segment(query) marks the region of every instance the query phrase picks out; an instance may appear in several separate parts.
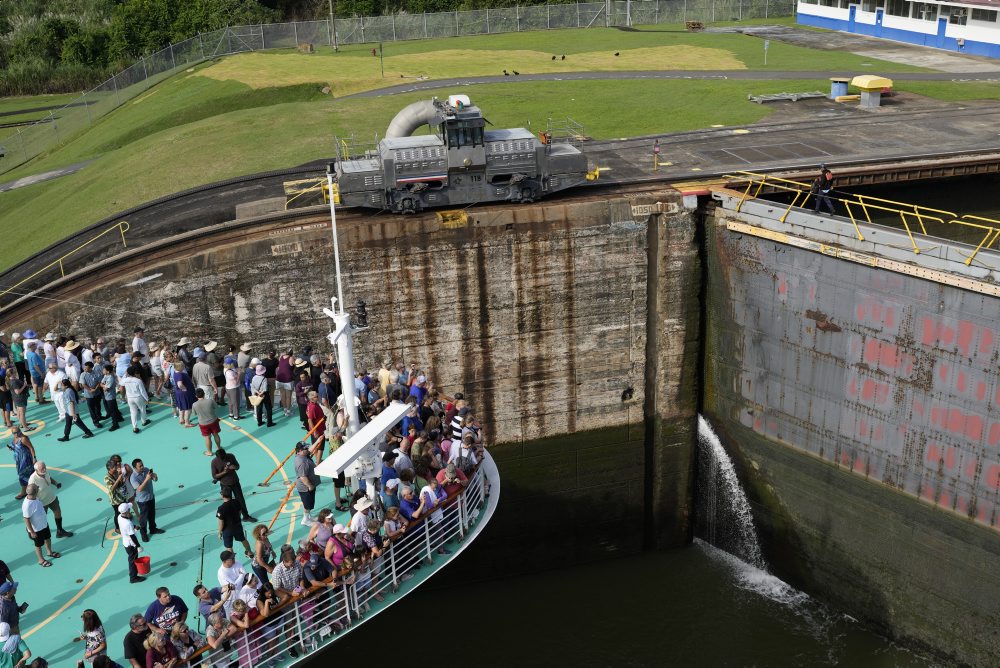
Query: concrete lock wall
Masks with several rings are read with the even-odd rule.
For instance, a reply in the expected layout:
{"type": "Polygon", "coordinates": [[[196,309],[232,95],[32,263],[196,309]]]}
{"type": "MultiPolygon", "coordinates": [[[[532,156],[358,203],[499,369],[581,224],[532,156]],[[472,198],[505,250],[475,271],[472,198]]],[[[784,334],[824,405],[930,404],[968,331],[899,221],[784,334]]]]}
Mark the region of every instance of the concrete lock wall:
{"type": "Polygon", "coordinates": [[[997,502],[997,445],[1000,441],[996,328],[1000,300],[952,287],[844,261],[761,238],[726,231],[721,219],[708,218],[707,328],[703,409],[734,456],[749,494],[767,558],[776,571],[798,585],[884,628],[890,635],[952,652],[958,661],[993,666],[1000,651],[1000,538],[997,502]]]}
{"type": "MultiPolygon", "coordinates": [[[[344,218],[339,226],[343,271],[351,283],[344,297],[350,309],[358,298],[366,300],[371,329],[355,338],[356,363],[374,370],[385,355],[419,365],[447,392],[465,391],[489,432],[503,480],[502,508],[482,542],[495,549],[476,549],[477,559],[504,573],[634,552],[645,544],[680,545],[689,541],[695,414],[699,271],[693,216],[678,207],[680,199],[673,190],[640,199],[476,210],[465,225],[444,227],[433,214],[413,217],[344,218]],[[659,200],[671,214],[650,214],[659,200]],[[560,527],[559,541],[551,541],[553,527],[560,527]]],[[[311,344],[324,353],[331,321],[320,313],[336,293],[328,219],[315,219],[270,232],[268,237],[220,244],[205,252],[158,265],[146,265],[88,293],[32,312],[33,322],[4,324],[74,334],[77,339],[128,333],[142,321],[150,337],[253,344],[255,354],[268,348],[311,344]],[[114,306],[112,310],[90,308],[90,303],[114,306]]]]}

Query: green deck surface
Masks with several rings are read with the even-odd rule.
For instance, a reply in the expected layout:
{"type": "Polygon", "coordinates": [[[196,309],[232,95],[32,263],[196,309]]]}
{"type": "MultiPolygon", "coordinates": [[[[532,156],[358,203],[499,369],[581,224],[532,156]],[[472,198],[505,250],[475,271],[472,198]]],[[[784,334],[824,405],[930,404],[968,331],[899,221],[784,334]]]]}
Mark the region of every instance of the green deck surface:
{"type": "MultiPolygon", "coordinates": [[[[27,416],[37,429],[29,434],[39,459],[45,461],[53,478],[63,484],[59,494],[66,529],[76,533],[72,538],[53,538],[53,548],[63,555],[48,569],[38,565],[21,516],[21,502],[13,499],[19,488],[11,456],[4,465],[7,495],[0,524],[1,558],[7,562],[19,584],[17,602],[30,602],[30,608],[21,617],[21,632],[34,656],[44,656],[52,666],[70,666],[83,657],[81,614],[87,607],[97,611],[105,625],[110,656],[123,664],[123,640],[131,614],[144,613],[157,587],[166,586],[189,606],[188,624],[203,631],[205,624],[198,621],[192,587],[202,576],[207,587],[216,586],[220,552],[224,549],[216,534],[215,510],[221,502],[218,486],[211,482],[209,457],[204,455],[204,441],[198,429],[180,427],[167,405],[151,404],[151,425],[134,435],[128,423],[112,434],[101,428],[93,439],[85,439],[75,426],[69,443],[56,442],[63,430],[52,404],[40,406],[31,401],[27,416]],[[111,533],[101,536],[112,515],[103,482],[106,460],[115,452],[130,462],[139,457],[160,476],[155,486],[157,523],[167,533],[150,537],[143,554],[151,557],[152,571],[144,583],[129,584],[125,550],[111,533]]],[[[227,408],[219,407],[223,447],[239,459],[242,484],[250,512],[265,524],[275,515],[288,488],[282,482],[295,476],[291,460],[266,488],[258,486],[304,435],[295,410],[290,418],[276,411],[274,428],[258,427],[251,416],[238,421],[226,420],[227,408]]],[[[308,534],[295,493],[273,526],[272,541],[277,549],[284,542],[296,542],[308,534]]],[[[449,560],[440,559],[430,568],[423,568],[401,587],[400,594],[413,590],[449,560]]],[[[318,491],[316,509],[333,506],[333,484],[325,478],[318,491]]],[[[398,598],[398,594],[373,607],[366,620],[398,598]]],[[[2,442],[10,443],[10,432],[0,424],[2,442]]],[[[91,427],[85,404],[81,404],[84,421],[91,427]]],[[[337,513],[337,522],[347,522],[347,513],[337,513]]],[[[238,555],[243,554],[239,544],[233,546],[238,555]]],[[[244,524],[248,537],[253,524],[244,524]]],[[[127,421],[127,407],[120,405],[127,421]]]]}

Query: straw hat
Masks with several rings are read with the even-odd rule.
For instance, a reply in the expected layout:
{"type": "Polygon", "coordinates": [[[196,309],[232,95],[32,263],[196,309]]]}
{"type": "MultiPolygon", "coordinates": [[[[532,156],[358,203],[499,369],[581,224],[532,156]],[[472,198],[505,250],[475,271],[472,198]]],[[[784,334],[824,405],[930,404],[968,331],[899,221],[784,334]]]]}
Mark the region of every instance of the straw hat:
{"type": "Polygon", "coordinates": [[[66,342],[63,347],[64,351],[68,352],[77,349],[81,345],[74,340],[69,340],[71,341],[66,342]]]}
{"type": "Polygon", "coordinates": [[[244,352],[249,352],[251,349],[251,345],[248,343],[244,343],[240,346],[240,350],[244,352]]]}
{"type": "Polygon", "coordinates": [[[188,337],[185,336],[180,339],[177,344],[178,347],[186,345],[190,345],[191,341],[188,337]]]}
{"type": "Polygon", "coordinates": [[[205,352],[211,352],[215,350],[218,344],[215,340],[205,343],[204,348],[205,352]]]}
{"type": "Polygon", "coordinates": [[[354,504],[354,508],[359,511],[363,511],[369,508],[373,505],[372,501],[367,497],[363,497],[358,501],[354,504]]]}
{"type": "Polygon", "coordinates": [[[45,335],[44,340],[48,342],[51,342],[56,341],[57,338],[55,334],[56,333],[50,332],[45,335]]]}
{"type": "Polygon", "coordinates": [[[158,344],[154,344],[149,347],[149,352],[156,352],[160,350],[160,346],[158,344]]]}
{"type": "Polygon", "coordinates": [[[295,367],[299,368],[307,366],[307,361],[301,358],[297,358],[294,363],[295,367]]]}

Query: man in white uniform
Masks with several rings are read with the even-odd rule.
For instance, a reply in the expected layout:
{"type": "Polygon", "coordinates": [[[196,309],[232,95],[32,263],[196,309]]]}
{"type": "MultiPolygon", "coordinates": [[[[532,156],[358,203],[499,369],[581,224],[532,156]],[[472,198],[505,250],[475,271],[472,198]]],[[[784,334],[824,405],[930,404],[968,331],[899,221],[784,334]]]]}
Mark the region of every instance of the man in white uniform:
{"type": "Polygon", "coordinates": [[[119,514],[117,520],[118,527],[122,540],[122,544],[126,551],[128,564],[130,583],[143,582],[146,578],[139,575],[135,563],[141,547],[137,539],[135,529],[131,519],[132,503],[123,503],[118,506],[119,514]]]}
{"type": "Polygon", "coordinates": [[[44,379],[57,410],[60,422],[65,420],[66,409],[64,403],[64,390],[63,381],[66,377],[66,374],[58,368],[57,362],[53,360],[48,360],[48,371],[44,379]]]}

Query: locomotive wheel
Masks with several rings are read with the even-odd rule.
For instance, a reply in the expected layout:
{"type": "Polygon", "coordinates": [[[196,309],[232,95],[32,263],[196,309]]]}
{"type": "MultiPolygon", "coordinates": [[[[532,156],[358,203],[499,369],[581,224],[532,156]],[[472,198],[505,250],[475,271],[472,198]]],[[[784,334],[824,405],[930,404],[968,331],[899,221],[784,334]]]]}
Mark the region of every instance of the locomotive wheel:
{"type": "Polygon", "coordinates": [[[531,203],[534,201],[533,197],[533,193],[531,188],[522,188],[520,195],[521,195],[520,202],[523,203],[531,203]]]}
{"type": "Polygon", "coordinates": [[[416,208],[414,202],[412,198],[404,198],[401,203],[401,212],[405,215],[411,215],[416,213],[416,208]]]}

